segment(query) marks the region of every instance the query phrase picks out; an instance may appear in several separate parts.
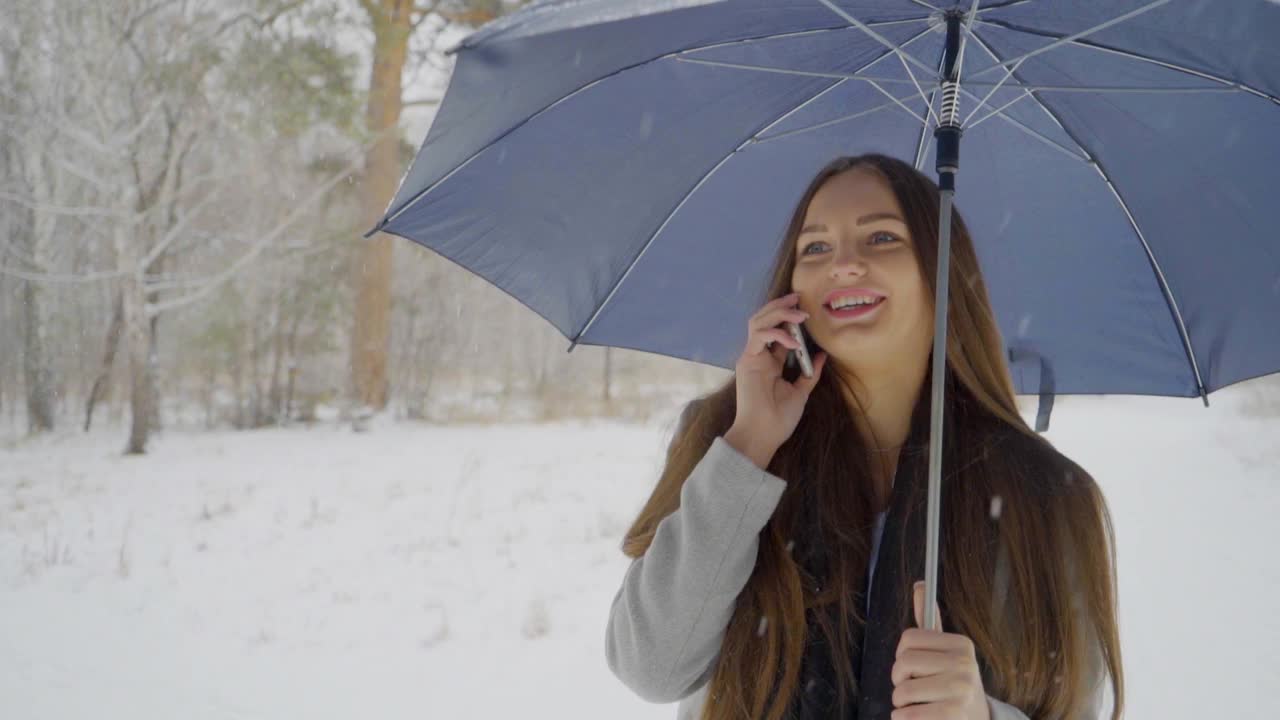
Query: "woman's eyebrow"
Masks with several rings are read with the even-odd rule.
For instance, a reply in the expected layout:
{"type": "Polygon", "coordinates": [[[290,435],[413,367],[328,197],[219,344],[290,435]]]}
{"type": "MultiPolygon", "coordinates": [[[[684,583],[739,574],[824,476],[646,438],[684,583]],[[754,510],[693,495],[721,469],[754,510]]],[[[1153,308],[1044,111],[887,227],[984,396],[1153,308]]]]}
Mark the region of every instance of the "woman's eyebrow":
{"type": "MultiPolygon", "coordinates": [[[[857,220],[856,225],[864,225],[879,220],[887,219],[896,221],[905,224],[905,220],[893,213],[885,212],[880,212],[863,216],[857,220]]],[[[811,224],[804,227],[799,233],[802,234],[809,232],[825,232],[829,231],[826,225],[820,224],[811,224]]]]}

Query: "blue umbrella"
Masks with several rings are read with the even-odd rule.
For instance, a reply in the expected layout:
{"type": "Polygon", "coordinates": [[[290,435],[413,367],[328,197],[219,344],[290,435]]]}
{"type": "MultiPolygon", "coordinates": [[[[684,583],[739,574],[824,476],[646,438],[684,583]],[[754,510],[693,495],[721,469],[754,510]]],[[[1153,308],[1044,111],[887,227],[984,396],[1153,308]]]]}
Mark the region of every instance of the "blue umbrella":
{"type": "MultiPolygon", "coordinates": [[[[799,194],[817,169],[835,156],[879,151],[922,167],[933,155],[942,193],[941,218],[949,218],[964,144],[965,211],[1020,393],[1041,395],[1037,430],[1045,430],[1054,394],[1133,394],[1196,397],[1280,369],[1280,246],[1271,211],[1280,168],[1280,6],[1268,0],[1215,3],[1208,0],[965,0],[742,0],[626,3],[562,0],[531,6],[480,30],[455,47],[456,65],[443,103],[410,170],[376,228],[417,242],[481,276],[530,307],[576,344],[632,348],[732,368],[743,343],[747,318],[759,304],[769,263],[799,194]]],[[[945,302],[938,302],[936,320],[926,573],[926,627],[933,627],[936,575],[945,302]]],[[[946,299],[951,224],[941,221],[937,297],[946,299]]]]}

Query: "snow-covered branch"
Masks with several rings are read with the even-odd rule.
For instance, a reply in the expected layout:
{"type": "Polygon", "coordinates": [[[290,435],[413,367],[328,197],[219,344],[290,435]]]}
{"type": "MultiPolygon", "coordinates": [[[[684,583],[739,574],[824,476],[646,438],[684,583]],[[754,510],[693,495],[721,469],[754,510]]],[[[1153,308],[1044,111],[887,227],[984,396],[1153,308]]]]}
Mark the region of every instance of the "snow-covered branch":
{"type": "Polygon", "coordinates": [[[258,238],[248,250],[218,273],[205,280],[198,289],[185,295],[158,303],[149,303],[146,307],[147,316],[152,317],[169,310],[193,303],[205,297],[220,285],[231,279],[271,243],[288,229],[335,186],[348,178],[351,173],[359,170],[363,163],[363,157],[359,157],[316,188],[273,228],[258,238]]]}

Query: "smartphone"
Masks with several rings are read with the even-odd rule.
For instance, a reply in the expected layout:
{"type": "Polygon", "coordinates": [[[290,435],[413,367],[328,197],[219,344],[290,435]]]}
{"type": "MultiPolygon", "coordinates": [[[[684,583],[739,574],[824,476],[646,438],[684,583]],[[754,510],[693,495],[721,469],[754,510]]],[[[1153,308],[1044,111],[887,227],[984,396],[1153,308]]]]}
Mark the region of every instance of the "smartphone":
{"type": "Polygon", "coordinates": [[[799,349],[789,349],[784,362],[784,367],[793,368],[798,361],[801,371],[805,377],[812,377],[814,373],[812,361],[808,351],[807,342],[800,324],[784,320],[785,327],[799,345],[799,349]]]}

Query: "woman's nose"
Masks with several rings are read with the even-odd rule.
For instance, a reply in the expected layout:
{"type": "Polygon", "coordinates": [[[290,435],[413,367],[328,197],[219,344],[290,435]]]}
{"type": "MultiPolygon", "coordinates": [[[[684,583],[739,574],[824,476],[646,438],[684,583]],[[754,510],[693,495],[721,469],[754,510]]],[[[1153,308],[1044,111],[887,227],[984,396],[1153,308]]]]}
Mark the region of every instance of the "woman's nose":
{"type": "Polygon", "coordinates": [[[846,252],[841,255],[836,257],[831,267],[831,277],[836,278],[848,276],[858,276],[865,275],[867,271],[867,265],[864,259],[853,252],[846,252]]]}

